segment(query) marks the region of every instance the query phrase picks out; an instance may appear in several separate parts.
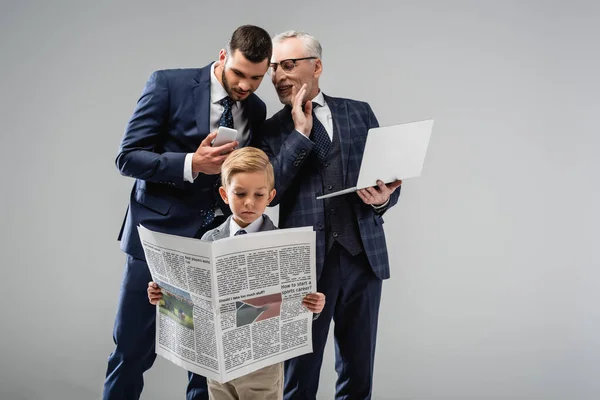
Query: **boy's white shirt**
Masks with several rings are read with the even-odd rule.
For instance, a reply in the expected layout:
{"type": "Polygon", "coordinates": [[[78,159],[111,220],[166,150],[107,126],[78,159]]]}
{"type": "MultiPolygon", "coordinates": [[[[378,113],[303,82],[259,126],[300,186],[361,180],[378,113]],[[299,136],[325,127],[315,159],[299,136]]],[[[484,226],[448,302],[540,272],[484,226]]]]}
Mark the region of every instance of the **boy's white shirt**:
{"type": "Polygon", "coordinates": [[[233,216],[230,220],[230,231],[229,233],[230,237],[234,236],[236,232],[237,232],[241,229],[245,230],[247,234],[248,233],[253,233],[258,232],[260,228],[262,225],[264,217],[261,214],[261,216],[244,228],[242,228],[234,221],[233,216]]]}

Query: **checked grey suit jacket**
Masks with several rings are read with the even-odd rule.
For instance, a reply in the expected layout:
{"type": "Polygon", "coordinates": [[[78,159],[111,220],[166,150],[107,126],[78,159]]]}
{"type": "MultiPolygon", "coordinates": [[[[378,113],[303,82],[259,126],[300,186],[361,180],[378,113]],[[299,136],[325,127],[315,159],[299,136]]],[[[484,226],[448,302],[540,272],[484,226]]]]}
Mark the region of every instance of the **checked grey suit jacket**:
{"type": "MultiPolygon", "coordinates": [[[[269,156],[274,167],[277,194],[271,205],[280,205],[279,228],[313,226],[317,235],[317,278],[321,274],[325,258],[326,242],[324,200],[315,199],[323,190],[316,155],[313,151],[314,143],[295,130],[291,114],[291,106],[286,106],[267,121],[260,131],[260,146],[269,156]]],[[[339,134],[342,157],[344,187],[351,187],[356,184],[369,128],[379,127],[378,122],[371,108],[367,103],[348,99],[325,96],[325,100],[332,111],[334,128],[339,134]]],[[[390,276],[388,255],[383,226],[383,213],[398,202],[400,191],[399,187],[391,196],[387,208],[376,212],[372,206],[364,204],[357,194],[353,193],[348,194],[358,220],[360,235],[370,266],[378,279],[386,279],[390,276]]]]}

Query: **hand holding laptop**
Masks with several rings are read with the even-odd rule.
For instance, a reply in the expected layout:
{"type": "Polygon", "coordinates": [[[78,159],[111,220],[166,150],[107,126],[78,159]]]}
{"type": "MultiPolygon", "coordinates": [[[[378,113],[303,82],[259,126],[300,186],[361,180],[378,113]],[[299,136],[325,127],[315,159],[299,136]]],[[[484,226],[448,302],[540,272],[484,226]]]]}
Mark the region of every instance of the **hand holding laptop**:
{"type": "Polygon", "coordinates": [[[317,194],[317,199],[324,199],[350,193],[357,192],[362,189],[363,199],[375,205],[385,203],[393,188],[401,185],[401,180],[419,177],[421,174],[433,125],[433,120],[426,120],[396,125],[369,129],[357,181],[356,186],[346,189],[331,193],[317,194]],[[388,185],[385,189],[378,185],[378,180],[388,185]]]}
{"type": "Polygon", "coordinates": [[[379,180],[377,182],[377,186],[373,187],[368,187],[357,191],[358,196],[360,197],[365,204],[377,206],[382,205],[387,202],[390,196],[397,188],[401,186],[402,182],[401,180],[397,180],[393,182],[386,184],[383,181],[379,180]]]}

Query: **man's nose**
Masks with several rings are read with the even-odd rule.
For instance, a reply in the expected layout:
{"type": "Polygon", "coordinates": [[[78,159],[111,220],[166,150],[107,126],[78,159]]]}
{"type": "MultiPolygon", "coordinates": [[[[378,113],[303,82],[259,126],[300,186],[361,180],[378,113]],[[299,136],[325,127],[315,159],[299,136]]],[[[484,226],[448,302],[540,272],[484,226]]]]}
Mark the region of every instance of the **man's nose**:
{"type": "Polygon", "coordinates": [[[250,90],[251,86],[248,81],[240,81],[239,85],[240,90],[245,91],[246,91],[250,90]]]}
{"type": "Polygon", "coordinates": [[[280,69],[282,68],[277,68],[272,74],[272,82],[275,84],[279,82],[285,78],[285,73],[280,69]]]}

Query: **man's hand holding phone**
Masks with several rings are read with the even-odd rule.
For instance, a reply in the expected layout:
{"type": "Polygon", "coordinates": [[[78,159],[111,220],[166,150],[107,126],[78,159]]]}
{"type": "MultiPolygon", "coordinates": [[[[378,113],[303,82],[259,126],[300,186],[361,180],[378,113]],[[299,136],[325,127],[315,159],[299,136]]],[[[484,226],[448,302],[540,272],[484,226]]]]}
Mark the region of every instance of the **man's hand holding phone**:
{"type": "Polygon", "coordinates": [[[213,141],[211,145],[214,147],[221,146],[225,144],[234,142],[237,138],[238,132],[237,130],[221,126],[218,129],[216,138],[213,141]]]}
{"type": "Polygon", "coordinates": [[[227,157],[239,144],[235,139],[237,136],[237,131],[227,128],[220,127],[219,131],[210,133],[201,143],[192,158],[192,173],[203,173],[208,175],[212,175],[220,173],[221,165],[227,157]],[[231,131],[236,132],[232,139],[232,132],[226,132],[231,131]]]}

